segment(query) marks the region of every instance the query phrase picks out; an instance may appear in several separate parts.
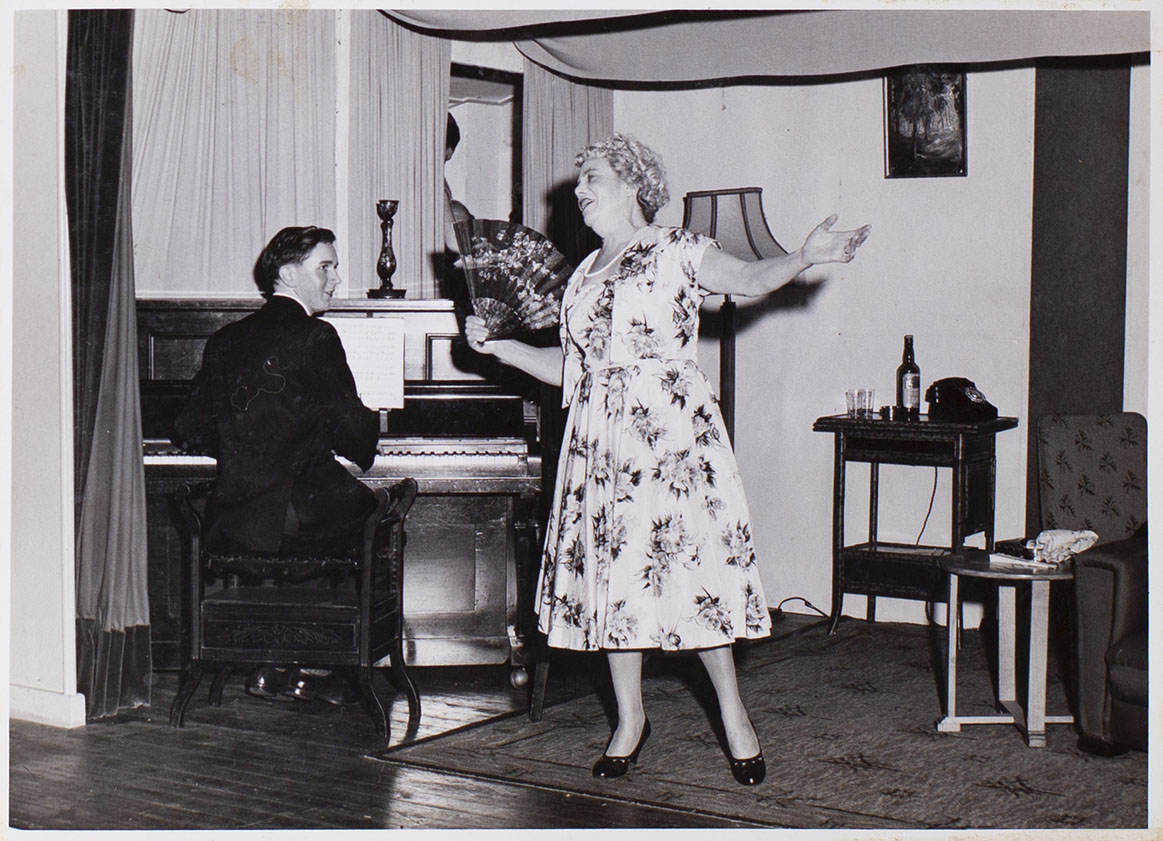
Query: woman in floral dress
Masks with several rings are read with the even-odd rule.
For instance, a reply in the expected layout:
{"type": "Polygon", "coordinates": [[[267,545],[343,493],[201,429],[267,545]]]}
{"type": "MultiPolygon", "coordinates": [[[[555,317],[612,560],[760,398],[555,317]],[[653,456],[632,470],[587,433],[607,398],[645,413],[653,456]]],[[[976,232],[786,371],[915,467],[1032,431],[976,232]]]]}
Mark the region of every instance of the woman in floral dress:
{"type": "Polygon", "coordinates": [[[621,777],[635,761],[651,729],[642,704],[641,673],[643,650],[697,651],[715,687],[728,743],[730,770],[741,784],[758,784],[766,773],[759,742],[738,692],[731,643],[770,635],[770,621],[754,553],[743,487],[715,396],[696,361],[699,304],[706,293],[758,296],[782,286],[812,264],[849,261],[870,230],[831,231],[834,215],[819,225],[793,254],[749,263],[723,253],[714,240],[686,230],[650,224],[669,196],[658,155],[633,138],[617,134],[580,152],[575,192],[585,223],[601,237],[603,246],[580,263],[562,297],[561,348],[538,348],[512,339],[488,340],[483,320],[469,316],[465,332],[471,346],[550,384],[560,384],[569,409],[538,589],[539,624],[551,647],[607,652],[618,709],[618,724],[606,750],[592,770],[596,777],[621,777]]]}

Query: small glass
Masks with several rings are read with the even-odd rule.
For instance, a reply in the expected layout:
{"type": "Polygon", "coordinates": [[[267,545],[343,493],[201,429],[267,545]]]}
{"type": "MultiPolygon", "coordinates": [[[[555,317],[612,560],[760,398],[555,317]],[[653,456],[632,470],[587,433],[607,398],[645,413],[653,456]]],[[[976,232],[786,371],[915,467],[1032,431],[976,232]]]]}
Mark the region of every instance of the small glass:
{"type": "Polygon", "coordinates": [[[857,417],[857,391],[854,389],[845,390],[846,408],[848,417],[853,418],[857,417]]]}
{"type": "Polygon", "coordinates": [[[872,418],[875,414],[875,389],[871,388],[862,388],[856,390],[855,400],[856,402],[856,417],[861,418],[872,418]]]}

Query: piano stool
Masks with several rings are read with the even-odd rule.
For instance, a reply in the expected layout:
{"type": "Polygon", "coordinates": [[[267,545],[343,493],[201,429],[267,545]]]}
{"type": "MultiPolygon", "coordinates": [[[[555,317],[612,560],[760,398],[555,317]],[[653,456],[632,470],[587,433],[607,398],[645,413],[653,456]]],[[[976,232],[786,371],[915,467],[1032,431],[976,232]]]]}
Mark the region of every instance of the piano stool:
{"type": "Polygon", "coordinates": [[[206,670],[216,673],[209,692],[209,704],[220,706],[223,687],[234,667],[253,667],[267,663],[352,670],[377,732],[386,739],[391,732],[386,707],[375,687],[375,665],[387,656],[392,680],[408,697],[410,727],[418,725],[421,713],[420,696],[407,671],[402,648],[403,597],[403,558],[406,539],[405,520],[418,491],[416,480],[408,478],[376,491],[377,508],[365,523],[360,547],[351,553],[321,556],[252,553],[220,555],[206,551],[203,543],[204,519],[200,512],[212,483],[186,484],[175,492],[175,502],[185,525],[189,578],[188,659],[170,714],[170,725],[182,728],[187,706],[206,670]],[[357,586],[333,588],[286,583],[251,586],[250,581],[276,577],[297,581],[321,573],[353,576],[357,586]]]}

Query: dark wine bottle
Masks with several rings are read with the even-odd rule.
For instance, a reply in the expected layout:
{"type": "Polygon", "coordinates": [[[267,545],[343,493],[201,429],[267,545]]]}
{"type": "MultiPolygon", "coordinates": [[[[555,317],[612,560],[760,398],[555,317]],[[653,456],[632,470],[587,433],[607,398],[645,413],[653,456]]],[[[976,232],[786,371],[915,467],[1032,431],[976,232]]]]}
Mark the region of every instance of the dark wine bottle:
{"type": "Polygon", "coordinates": [[[901,416],[910,419],[919,418],[920,400],[920,370],[915,360],[913,335],[905,335],[902,363],[896,370],[896,406],[901,416]]]}

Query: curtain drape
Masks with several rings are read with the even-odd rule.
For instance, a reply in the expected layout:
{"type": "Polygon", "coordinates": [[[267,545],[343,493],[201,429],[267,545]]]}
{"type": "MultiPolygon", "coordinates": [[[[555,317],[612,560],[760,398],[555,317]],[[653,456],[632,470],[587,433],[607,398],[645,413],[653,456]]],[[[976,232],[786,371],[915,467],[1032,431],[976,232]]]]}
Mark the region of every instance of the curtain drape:
{"type": "Polygon", "coordinates": [[[1147,12],[992,10],[850,9],[782,12],[666,13],[657,25],[592,34],[552,35],[518,43],[517,48],[527,57],[555,71],[580,78],[645,82],[681,82],[754,76],[817,76],[876,72],[907,64],[1000,62],[1049,56],[1130,53],[1149,50],[1147,12]]]}
{"type": "Polygon", "coordinates": [[[577,172],[574,162],[577,153],[588,143],[608,136],[613,130],[613,89],[582,84],[562,77],[526,59],[524,69],[523,92],[523,154],[522,169],[525,224],[546,234],[568,258],[577,263],[598,243],[583,221],[573,193],[577,172]]]}
{"type": "Polygon", "coordinates": [[[76,518],[77,680],[90,720],[115,715],[120,709],[149,704],[151,663],[148,601],[144,473],[140,450],[141,435],[129,194],[132,135],[130,128],[130,61],[133,20],[132,11],[71,11],[69,17],[66,80],[66,193],[72,278],[76,518]]]}
{"type": "Polygon", "coordinates": [[[134,49],[134,172],[133,208],[138,286],[144,290],[164,290],[173,295],[257,296],[251,273],[256,256],[272,235],[284,226],[314,224],[336,230],[342,256],[345,232],[338,230],[336,191],[337,38],[334,12],[296,9],[213,10],[196,8],[180,14],[154,8],[138,11],[134,49]]]}
{"type": "Polygon", "coordinates": [[[382,198],[399,200],[392,233],[398,268],[392,278],[393,287],[405,289],[407,299],[437,297],[437,261],[443,258],[444,195],[443,190],[444,143],[452,46],[447,39],[416,34],[375,10],[351,11],[350,104],[348,211],[352,294],[380,284],[374,270],[383,240],[375,203],[382,198]]]}
{"type": "Polygon", "coordinates": [[[582,79],[633,82],[688,82],[754,76],[819,76],[875,72],[891,67],[920,63],[972,63],[1014,61],[1042,57],[1142,53],[1150,50],[1150,12],[1137,10],[923,9],[879,9],[805,10],[597,10],[519,9],[515,10],[441,9],[394,10],[388,13],[411,25],[438,32],[496,33],[496,37],[512,40],[526,57],[561,74],[582,79]]]}

